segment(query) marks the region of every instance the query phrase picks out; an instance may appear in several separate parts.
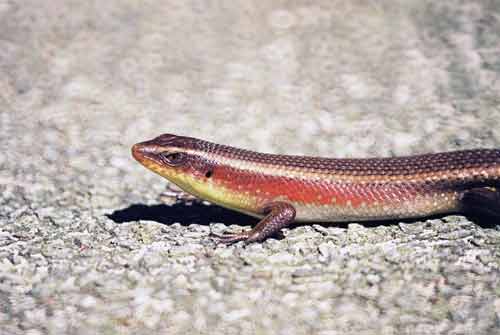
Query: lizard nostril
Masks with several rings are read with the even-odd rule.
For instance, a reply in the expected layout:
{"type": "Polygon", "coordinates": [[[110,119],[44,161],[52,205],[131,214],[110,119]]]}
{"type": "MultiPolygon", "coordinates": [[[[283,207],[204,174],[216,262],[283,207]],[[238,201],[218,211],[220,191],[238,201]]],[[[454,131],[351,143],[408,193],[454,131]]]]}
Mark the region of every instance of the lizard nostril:
{"type": "Polygon", "coordinates": [[[142,144],[138,143],[134,145],[133,145],[131,150],[132,154],[133,157],[137,160],[141,159],[143,156],[143,148],[142,144]]]}

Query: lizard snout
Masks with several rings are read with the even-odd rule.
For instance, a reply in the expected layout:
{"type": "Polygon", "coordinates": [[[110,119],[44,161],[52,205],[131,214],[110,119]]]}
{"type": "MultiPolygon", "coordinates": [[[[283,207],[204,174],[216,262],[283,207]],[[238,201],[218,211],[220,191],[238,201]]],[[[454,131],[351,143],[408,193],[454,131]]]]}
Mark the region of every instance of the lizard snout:
{"type": "Polygon", "coordinates": [[[156,145],[151,143],[151,141],[147,141],[145,142],[141,142],[133,145],[131,151],[134,158],[139,161],[143,160],[146,155],[151,154],[157,154],[159,151],[159,147],[156,145]]]}

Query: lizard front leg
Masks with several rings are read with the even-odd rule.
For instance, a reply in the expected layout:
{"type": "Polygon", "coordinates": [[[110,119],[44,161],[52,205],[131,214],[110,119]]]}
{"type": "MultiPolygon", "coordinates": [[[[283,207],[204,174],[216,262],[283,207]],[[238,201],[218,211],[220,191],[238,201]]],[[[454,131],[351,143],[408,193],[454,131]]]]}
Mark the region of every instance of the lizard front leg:
{"type": "Polygon", "coordinates": [[[235,243],[241,241],[245,241],[246,244],[254,242],[259,242],[275,234],[288,225],[293,222],[296,212],[295,208],[291,205],[285,202],[271,202],[262,208],[262,212],[266,216],[251,230],[238,233],[211,234],[213,236],[219,239],[219,242],[229,244],[235,243]]]}

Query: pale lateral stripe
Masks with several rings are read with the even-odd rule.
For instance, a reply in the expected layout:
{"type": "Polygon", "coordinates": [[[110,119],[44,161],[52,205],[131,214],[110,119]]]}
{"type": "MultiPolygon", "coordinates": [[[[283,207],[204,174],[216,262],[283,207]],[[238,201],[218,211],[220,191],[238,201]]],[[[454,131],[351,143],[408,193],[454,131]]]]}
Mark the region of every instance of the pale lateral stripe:
{"type": "Polygon", "coordinates": [[[390,181],[396,183],[402,182],[407,183],[420,183],[425,179],[436,181],[440,179],[449,179],[451,175],[459,179],[471,178],[475,175],[494,175],[500,171],[499,168],[493,167],[479,171],[473,168],[465,170],[461,169],[439,172],[420,173],[411,175],[391,175],[387,176],[379,175],[343,175],[311,169],[270,164],[228,157],[212,153],[190,149],[185,152],[199,156],[209,160],[214,160],[233,168],[258,174],[279,177],[287,177],[301,179],[315,179],[324,181],[358,183],[363,184],[377,182],[385,182],[390,181]]]}

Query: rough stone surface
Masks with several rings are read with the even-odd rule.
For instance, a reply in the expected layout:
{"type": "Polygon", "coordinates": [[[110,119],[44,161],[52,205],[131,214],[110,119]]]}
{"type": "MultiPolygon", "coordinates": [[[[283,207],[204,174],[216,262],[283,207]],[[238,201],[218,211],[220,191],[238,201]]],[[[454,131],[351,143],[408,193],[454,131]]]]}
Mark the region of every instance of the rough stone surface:
{"type": "Polygon", "coordinates": [[[284,230],[285,239],[270,239],[261,244],[220,246],[207,236],[212,231],[246,229],[256,221],[201,202],[175,203],[165,181],[136,164],[130,157],[130,145],[167,131],[268,152],[350,157],[396,155],[463,148],[500,147],[500,3],[496,1],[267,1],[13,1],[0,1],[0,334],[9,334],[465,334],[500,334],[500,232],[497,223],[463,216],[451,216],[400,222],[336,225],[303,225],[284,230]]]}

